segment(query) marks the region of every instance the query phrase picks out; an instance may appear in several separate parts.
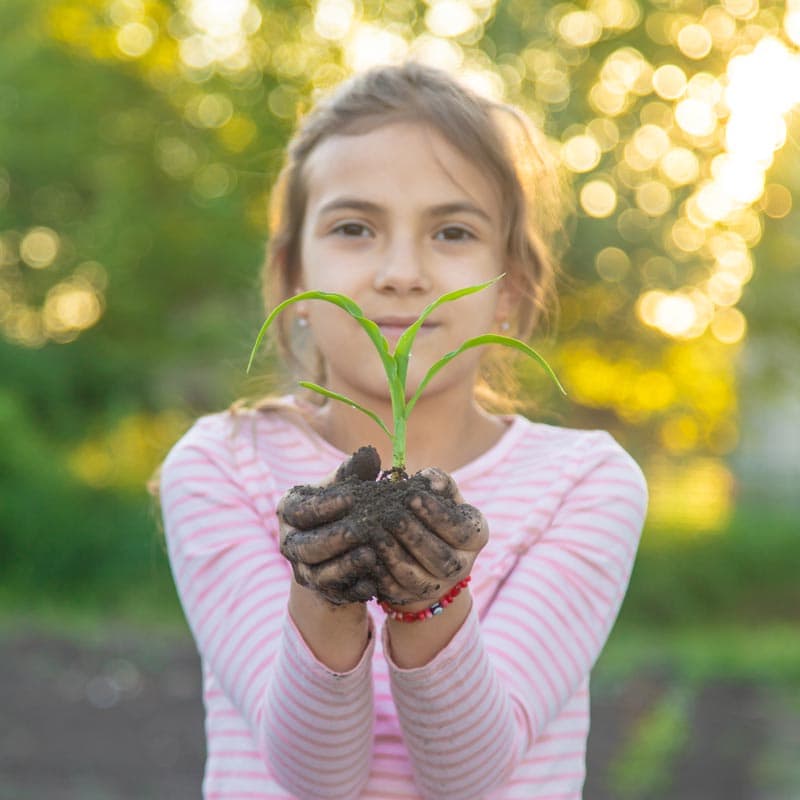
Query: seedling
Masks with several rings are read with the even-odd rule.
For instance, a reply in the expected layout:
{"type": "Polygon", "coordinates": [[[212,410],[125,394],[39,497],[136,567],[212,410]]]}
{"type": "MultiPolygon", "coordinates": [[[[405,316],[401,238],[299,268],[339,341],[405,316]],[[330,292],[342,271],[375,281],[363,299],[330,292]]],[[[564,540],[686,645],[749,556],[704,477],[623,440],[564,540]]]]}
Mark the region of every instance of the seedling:
{"type": "Polygon", "coordinates": [[[410,414],[430,381],[446,364],[465,351],[482,345],[497,344],[513,348],[536,360],[553,380],[563,394],[567,394],[554,372],[544,358],[527,344],[511,337],[490,333],[468,339],[457,348],[446,354],[432,365],[411,397],[406,399],[406,381],[411,349],[418,331],[431,313],[441,305],[483,290],[500,280],[502,275],[490,281],[446,293],[427,306],[416,320],[402,333],[392,351],[378,324],[366,317],[360,307],[350,298],[342,294],[319,291],[307,291],[288,298],[273,309],[262,326],[251,352],[247,370],[249,374],[257,351],[270,325],[283,310],[294,303],[307,300],[322,300],[338,306],[351,315],[367,334],[374,345],[383,365],[387,378],[391,401],[393,428],[391,432],[378,415],[347,397],[309,381],[300,381],[299,385],[332,399],[345,403],[367,415],[386,433],[392,443],[392,468],[388,472],[390,479],[396,481],[405,475],[407,425],[410,414]]]}

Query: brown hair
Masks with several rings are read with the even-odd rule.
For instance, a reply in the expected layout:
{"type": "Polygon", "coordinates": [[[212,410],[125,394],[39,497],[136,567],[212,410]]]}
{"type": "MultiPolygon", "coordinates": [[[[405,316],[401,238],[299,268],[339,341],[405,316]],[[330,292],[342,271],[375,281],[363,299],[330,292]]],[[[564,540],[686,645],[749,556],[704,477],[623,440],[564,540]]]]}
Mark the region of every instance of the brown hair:
{"type": "MultiPolygon", "coordinates": [[[[287,159],[273,190],[270,211],[270,245],[262,277],[265,302],[270,307],[289,297],[300,283],[300,243],[307,202],[307,190],[304,169],[310,153],[326,138],[336,135],[357,135],[394,122],[416,121],[429,126],[487,174],[499,189],[504,207],[507,277],[519,301],[510,321],[510,334],[526,340],[554,300],[555,264],[551,248],[560,224],[558,181],[541,136],[525,114],[513,106],[493,102],[469,90],[444,71],[412,61],[398,66],[379,66],[347,80],[323,100],[305,117],[289,146],[287,159]]],[[[306,372],[309,368],[295,348],[291,332],[292,314],[279,318],[278,342],[287,360],[306,372]]],[[[315,379],[323,381],[321,360],[315,355],[315,379]]]]}

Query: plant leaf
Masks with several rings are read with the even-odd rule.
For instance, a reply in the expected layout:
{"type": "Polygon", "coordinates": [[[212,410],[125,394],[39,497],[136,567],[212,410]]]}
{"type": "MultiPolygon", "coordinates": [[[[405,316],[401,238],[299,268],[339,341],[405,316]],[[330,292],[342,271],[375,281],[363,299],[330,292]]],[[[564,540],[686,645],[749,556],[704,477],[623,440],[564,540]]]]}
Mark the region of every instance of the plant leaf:
{"type": "Polygon", "coordinates": [[[451,302],[464,296],[484,290],[503,278],[505,272],[490,281],[456,290],[445,294],[436,299],[425,308],[415,322],[407,328],[399,338],[394,350],[394,356],[399,376],[404,386],[406,380],[408,364],[412,346],[418,332],[424,322],[435,309],[446,303],[451,302]]]}
{"type": "Polygon", "coordinates": [[[268,329],[277,316],[286,308],[294,303],[305,300],[322,300],[338,306],[351,315],[361,326],[372,341],[378,352],[388,376],[394,376],[396,372],[395,364],[390,352],[388,342],[381,332],[379,326],[371,320],[364,316],[362,309],[350,298],[342,294],[319,291],[307,291],[288,298],[274,308],[263,323],[251,352],[247,368],[249,374],[257,351],[268,329]]]}
{"type": "Polygon", "coordinates": [[[432,365],[422,380],[415,393],[406,405],[406,416],[408,416],[429,382],[443,367],[460,354],[472,348],[489,344],[499,344],[516,349],[537,361],[552,379],[561,392],[566,396],[566,391],[548,363],[538,352],[523,342],[514,338],[497,334],[485,334],[470,339],[461,344],[458,348],[446,354],[432,365]]]}
{"type": "Polygon", "coordinates": [[[364,413],[380,426],[387,436],[391,439],[392,435],[384,423],[375,413],[343,395],[332,391],[315,383],[307,381],[298,381],[299,385],[326,397],[342,402],[364,413]]]}

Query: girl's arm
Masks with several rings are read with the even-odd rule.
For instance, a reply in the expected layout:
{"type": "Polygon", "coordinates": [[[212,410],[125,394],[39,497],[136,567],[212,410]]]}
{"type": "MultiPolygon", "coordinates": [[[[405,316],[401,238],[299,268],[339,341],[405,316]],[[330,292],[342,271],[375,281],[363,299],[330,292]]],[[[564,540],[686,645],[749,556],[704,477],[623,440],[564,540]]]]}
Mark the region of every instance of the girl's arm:
{"type": "Polygon", "coordinates": [[[366,618],[343,609],[323,610],[347,651],[343,663],[327,665],[316,657],[286,609],[292,572],[279,551],[275,507],[279,490],[242,441],[231,442],[228,425],[213,417],[202,421],[171,452],[162,468],[161,499],[168,550],[178,592],[205,667],[231,703],[248,722],[256,748],[269,772],[291,793],[300,798],[357,798],[367,780],[371,756],[373,717],[371,655],[374,643],[369,641],[366,618]]]}
{"type": "Polygon", "coordinates": [[[419,623],[389,622],[385,632],[393,694],[422,797],[481,798],[504,784],[527,751],[535,744],[566,702],[584,685],[609,633],[626,589],[645,513],[646,489],[639,467],[608,437],[599,442],[593,436],[580,451],[564,457],[568,470],[574,470],[560,504],[543,536],[521,557],[501,587],[482,624],[465,591],[441,616],[419,623]],[[413,650],[415,635],[423,642],[437,636],[441,630],[442,647],[429,662],[406,670],[402,666],[413,650]]]}

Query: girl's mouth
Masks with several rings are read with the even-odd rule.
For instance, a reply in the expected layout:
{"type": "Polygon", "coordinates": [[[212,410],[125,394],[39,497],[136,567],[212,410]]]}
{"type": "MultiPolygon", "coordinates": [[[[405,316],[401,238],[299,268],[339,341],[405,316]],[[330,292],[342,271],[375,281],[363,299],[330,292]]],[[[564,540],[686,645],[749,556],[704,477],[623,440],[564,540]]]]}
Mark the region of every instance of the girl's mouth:
{"type": "MultiPolygon", "coordinates": [[[[396,340],[416,321],[416,317],[412,318],[390,317],[376,319],[375,321],[384,337],[391,342],[396,340]]],[[[426,319],[420,328],[417,335],[421,336],[431,332],[438,327],[438,323],[426,319]]]]}

